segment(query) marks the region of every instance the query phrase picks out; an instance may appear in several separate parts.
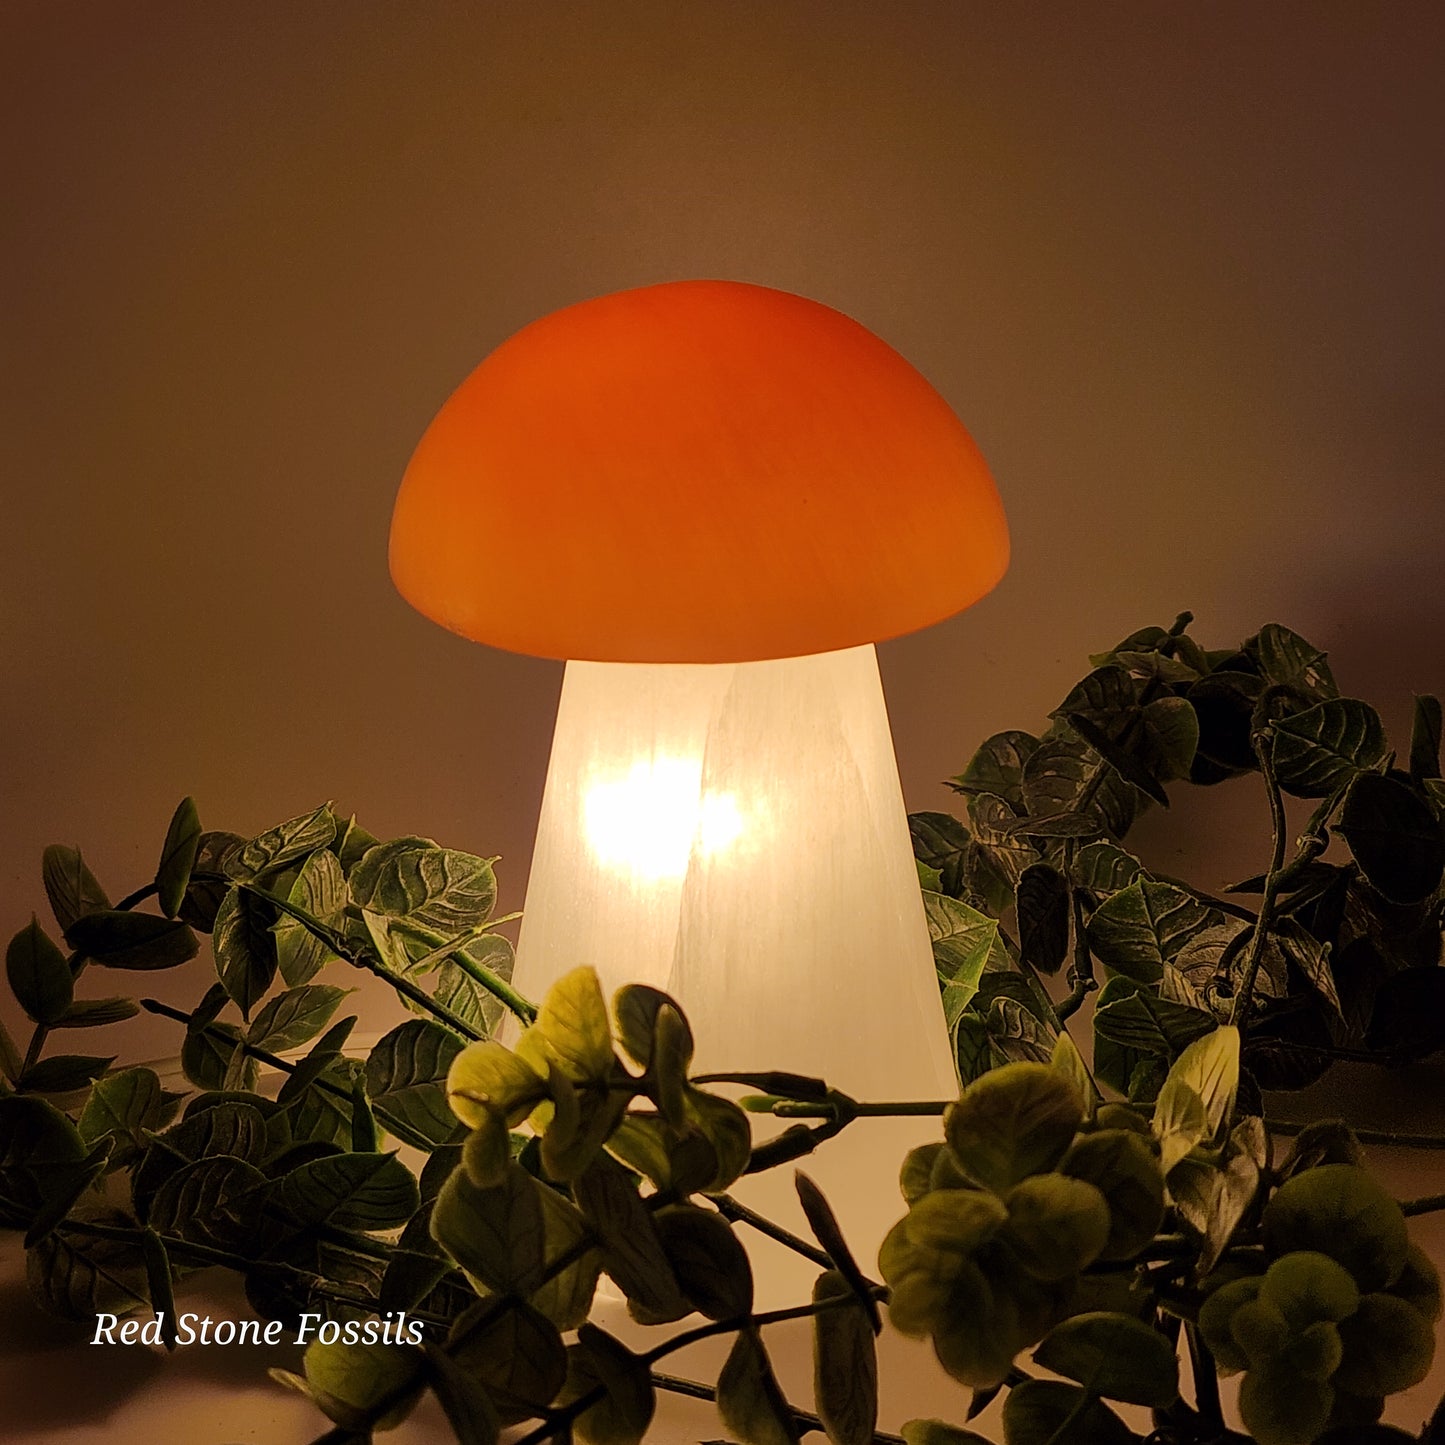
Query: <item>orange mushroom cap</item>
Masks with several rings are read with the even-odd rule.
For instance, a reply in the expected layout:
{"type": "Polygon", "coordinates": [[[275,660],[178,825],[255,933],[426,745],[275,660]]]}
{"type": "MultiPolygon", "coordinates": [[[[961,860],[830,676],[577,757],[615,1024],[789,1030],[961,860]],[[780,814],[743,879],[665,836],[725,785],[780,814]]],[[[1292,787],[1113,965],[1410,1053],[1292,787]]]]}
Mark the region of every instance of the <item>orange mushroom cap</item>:
{"type": "Polygon", "coordinates": [[[721,280],[654,285],[592,299],[542,317],[504,342],[460,385],[427,429],[403,477],[390,532],[390,569],[397,588],[422,614],[466,637],[507,650],[552,658],[660,662],[728,662],[803,655],[892,638],[937,622],[970,605],[997,584],[1009,560],[1007,526],[996,489],[976,444],[939,394],[906,360],[858,323],[825,305],[777,290],[721,280]]]}

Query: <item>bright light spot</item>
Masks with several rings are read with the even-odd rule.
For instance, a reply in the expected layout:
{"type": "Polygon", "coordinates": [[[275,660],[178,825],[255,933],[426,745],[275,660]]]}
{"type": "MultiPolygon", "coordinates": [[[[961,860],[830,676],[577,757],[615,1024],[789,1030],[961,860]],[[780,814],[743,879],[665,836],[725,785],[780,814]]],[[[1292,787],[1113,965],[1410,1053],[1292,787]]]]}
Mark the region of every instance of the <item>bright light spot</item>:
{"type": "Polygon", "coordinates": [[[725,849],[742,833],[743,818],[733,794],[701,792],[701,760],[660,757],[636,762],[624,776],[595,783],[587,790],[584,806],[586,834],[594,855],[605,865],[627,869],[652,879],[684,876],[695,844],[705,855],[725,849]]]}

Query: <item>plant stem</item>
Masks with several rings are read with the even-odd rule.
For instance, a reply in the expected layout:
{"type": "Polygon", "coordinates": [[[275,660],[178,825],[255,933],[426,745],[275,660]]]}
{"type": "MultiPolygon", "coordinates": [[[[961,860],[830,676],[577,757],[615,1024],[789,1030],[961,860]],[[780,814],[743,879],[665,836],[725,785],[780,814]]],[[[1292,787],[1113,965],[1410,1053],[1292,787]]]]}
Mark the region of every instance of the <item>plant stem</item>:
{"type": "MultiPolygon", "coordinates": [[[[1361,1143],[1385,1147],[1410,1148],[1424,1150],[1445,1150],[1445,1136],[1432,1136],[1357,1128],[1351,1126],[1352,1132],[1361,1143]]],[[[1268,1127],[1271,1131],[1288,1136],[1297,1135],[1312,1125],[1308,1122],[1269,1120],[1268,1127]]]]}
{"type": "Polygon", "coordinates": [[[1212,1355],[1199,1333],[1197,1325],[1188,1322],[1184,1327],[1189,1349],[1194,1382],[1196,1408],[1205,1429],[1221,1434],[1225,1428],[1216,1366],[1212,1355]]]}
{"type": "MultiPolygon", "coordinates": [[[[949,1107],[952,1101],[889,1101],[873,1103],[858,1102],[855,1107],[854,1117],[939,1117],[949,1107]]],[[[833,1118],[837,1116],[834,1108],[826,1102],[781,1100],[765,1111],[781,1118],[833,1118]]]]}
{"type": "Polygon", "coordinates": [[[1445,1194],[1436,1194],[1401,1203],[1402,1212],[1409,1217],[1445,1210],[1445,1194]]]}
{"type": "Polygon", "coordinates": [[[705,1195],[725,1219],[732,1223],[743,1223],[808,1259],[823,1269],[833,1268],[833,1261],[823,1250],[744,1205],[727,1193],[705,1195]]]}
{"type": "Polygon", "coordinates": [[[1252,742],[1267,789],[1273,829],[1273,840],[1270,866],[1266,875],[1257,918],[1253,926],[1241,984],[1230,1013],[1230,1023],[1238,1027],[1246,1020],[1274,913],[1275,902],[1287,848],[1286,822],[1281,791],[1274,770],[1272,754],[1273,734],[1267,727],[1252,733],[1252,742]]]}
{"type": "Polygon", "coordinates": [[[1093,959],[1087,943],[1081,890],[1071,885],[1070,894],[1074,963],[1071,971],[1072,985],[1070,991],[1055,1007],[1056,1016],[1064,1024],[1082,1005],[1089,992],[1096,987],[1093,969],[1093,959]]]}
{"type": "Polygon", "coordinates": [[[340,958],[381,978],[411,1002],[469,1041],[479,1041],[485,1036],[446,1006],[438,1002],[414,983],[364,951],[352,947],[342,934],[296,905],[255,884],[235,880],[225,874],[205,873],[192,876],[203,880],[228,883],[269,903],[301,924],[340,958]]]}
{"type": "MultiPolygon", "coordinates": [[[[429,1153],[436,1147],[433,1142],[414,1132],[406,1122],[372,1102],[372,1107],[377,1116],[396,1137],[403,1142],[429,1153]]],[[[294,1073],[297,1066],[261,1047],[251,1044],[243,1039],[236,1042],[243,1053],[289,1075],[294,1073]]],[[[142,1008],[151,1013],[188,1025],[191,1017],[184,1012],[154,999],[139,999],[142,1008]]],[[[353,1097],[351,1092],[323,1078],[314,1080],[314,1086],[349,1105],[353,1097]]]]}

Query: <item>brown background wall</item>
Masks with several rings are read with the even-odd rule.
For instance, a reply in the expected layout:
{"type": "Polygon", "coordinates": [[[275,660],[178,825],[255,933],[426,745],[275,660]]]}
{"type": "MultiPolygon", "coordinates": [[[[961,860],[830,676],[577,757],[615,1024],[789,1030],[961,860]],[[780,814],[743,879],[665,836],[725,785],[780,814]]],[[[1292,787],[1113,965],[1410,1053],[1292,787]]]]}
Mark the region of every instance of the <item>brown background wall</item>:
{"type": "MultiPolygon", "coordinates": [[[[966,616],[881,649],[905,791],[912,807],[949,806],[939,782],[994,728],[1039,725],[1094,649],[1189,606],[1213,646],[1277,617],[1331,649],[1339,676],[1404,728],[1410,689],[1445,691],[1441,376],[1445,13],[1430,5],[375,3],[6,3],[1,7],[0,378],[5,519],[0,577],[0,885],[6,934],[44,906],[37,859],[48,841],[76,841],[117,894],[148,877],[172,805],[193,792],[207,824],[250,832],[331,796],[383,836],[412,831],[503,857],[504,904],[520,905],[561,667],[474,648],[422,621],[391,592],[383,559],[390,500],[411,447],[448,391],[492,345],[533,316],[596,292],[693,274],[741,278],[805,292],[854,314],[914,360],[957,407],[992,460],[1013,523],[1016,563],[1000,591],[966,616]]],[[[1261,864],[1260,798],[1247,782],[1148,823],[1140,841],[1165,868],[1193,861],[1210,884],[1261,864]]],[[[140,1056],[174,1051],[169,1025],[129,1042],[140,1056]]],[[[193,984],[165,977],[154,988],[189,999],[193,984]]]]}

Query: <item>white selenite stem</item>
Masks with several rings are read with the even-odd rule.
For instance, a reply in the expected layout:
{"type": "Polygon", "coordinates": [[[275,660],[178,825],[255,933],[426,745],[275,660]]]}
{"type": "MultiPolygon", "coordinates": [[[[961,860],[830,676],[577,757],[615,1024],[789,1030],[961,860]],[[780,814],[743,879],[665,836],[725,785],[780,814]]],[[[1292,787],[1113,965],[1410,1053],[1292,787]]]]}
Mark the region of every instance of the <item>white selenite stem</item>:
{"type": "MultiPolygon", "coordinates": [[[[777,1068],[817,1075],[863,1101],[952,1098],[956,1084],[873,646],[826,654],[741,664],[671,665],[571,662],[567,664],[519,942],[514,980],[523,995],[539,999],[553,980],[582,963],[596,968],[607,996],[627,982],[652,983],[680,1000],[697,1039],[696,1072],[777,1068]]],[[[904,1211],[896,1183],[901,1156],[912,1143],[940,1136],[937,1120],[859,1121],[799,1165],[825,1188],[866,1270],[887,1227],[904,1211]]],[[[756,1207],[787,1211],[789,1226],[800,1224],[788,1167],[778,1180],[749,1180],[737,1191],[756,1207]]]]}

